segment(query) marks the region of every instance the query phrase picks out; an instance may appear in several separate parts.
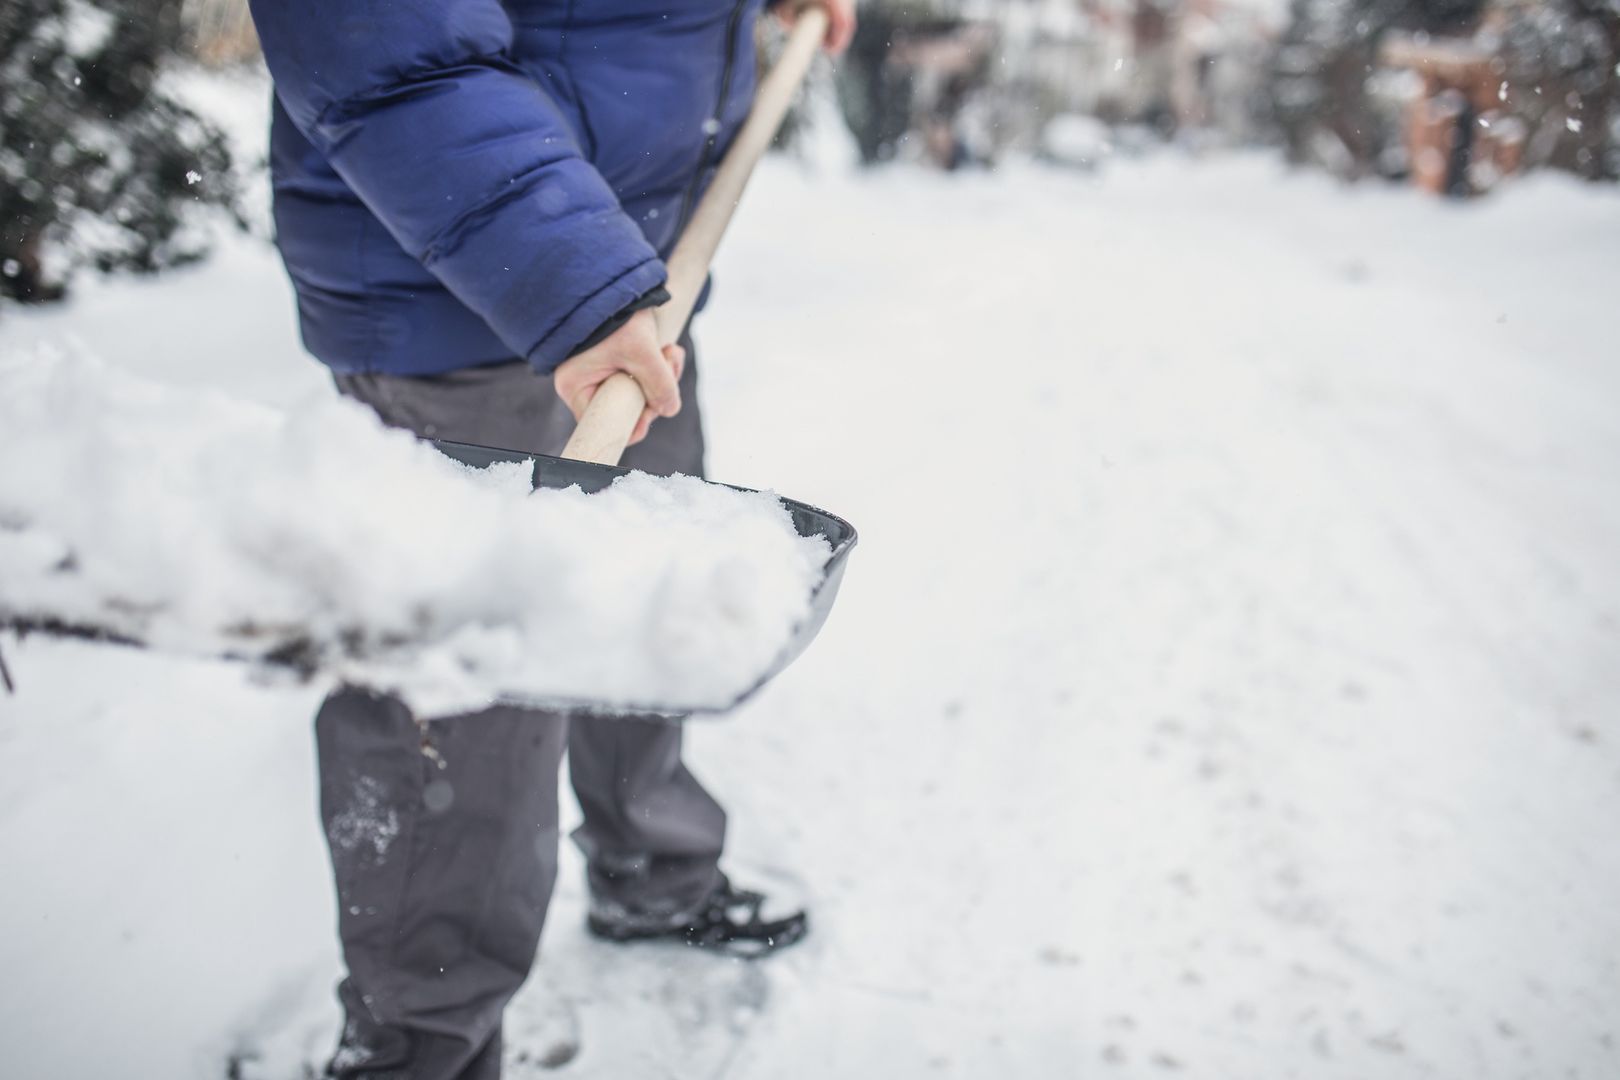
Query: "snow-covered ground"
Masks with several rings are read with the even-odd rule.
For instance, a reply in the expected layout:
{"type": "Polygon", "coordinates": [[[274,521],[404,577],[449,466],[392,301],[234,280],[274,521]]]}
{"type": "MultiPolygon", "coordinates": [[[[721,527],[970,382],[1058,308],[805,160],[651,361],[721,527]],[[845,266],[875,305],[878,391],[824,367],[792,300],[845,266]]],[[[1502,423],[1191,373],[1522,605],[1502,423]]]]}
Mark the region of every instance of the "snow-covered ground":
{"type": "MultiPolygon", "coordinates": [[[[814,903],[812,939],[764,965],[735,965],[673,949],[616,950],[585,938],[578,861],[568,854],[535,977],[510,1013],[515,1077],[808,1077],[1585,1078],[1620,1076],[1620,345],[1613,306],[1620,275],[1620,196],[1546,178],[1465,207],[1385,188],[1345,189],[1254,156],[1191,162],[1169,157],[1111,165],[1094,178],[1025,169],[949,178],[901,169],[859,178],[769,162],[727,243],[699,340],[714,476],[827,506],[863,531],[837,611],[807,657],[738,715],[691,728],[691,761],[731,808],[737,877],[798,879],[814,903]],[[555,1072],[532,1064],[579,1047],[555,1072]]],[[[334,918],[314,802],[309,690],[257,684],[239,669],[72,644],[4,641],[19,694],[0,698],[0,746],[11,769],[0,794],[0,1072],[9,1077],[218,1079],[235,1053],[240,1076],[291,1080],[333,1040],[334,918]]],[[[207,264],[152,283],[86,283],[69,307],[0,317],[0,350],[71,341],[141,373],[287,406],[327,392],[320,369],[298,352],[289,296],[272,251],[240,238],[207,264]]]]}

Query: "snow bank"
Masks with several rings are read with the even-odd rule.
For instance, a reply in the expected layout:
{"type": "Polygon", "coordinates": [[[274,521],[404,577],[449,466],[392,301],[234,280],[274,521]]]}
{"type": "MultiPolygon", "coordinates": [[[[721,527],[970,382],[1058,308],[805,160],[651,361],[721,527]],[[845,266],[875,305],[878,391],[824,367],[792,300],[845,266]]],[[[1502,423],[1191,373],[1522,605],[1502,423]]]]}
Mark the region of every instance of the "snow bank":
{"type": "Polygon", "coordinates": [[[163,387],[93,361],[46,351],[0,358],[0,618],[48,619],[105,629],[168,650],[259,658],[294,647],[333,676],[396,691],[426,712],[478,705],[500,694],[685,708],[723,705],[759,679],[805,614],[829,551],[825,540],[799,537],[779,500],[682,478],[625,477],[603,492],[532,490],[528,465],[497,466],[482,473],[457,464],[351,402],[333,398],[288,413],[210,392],[163,387]]]}

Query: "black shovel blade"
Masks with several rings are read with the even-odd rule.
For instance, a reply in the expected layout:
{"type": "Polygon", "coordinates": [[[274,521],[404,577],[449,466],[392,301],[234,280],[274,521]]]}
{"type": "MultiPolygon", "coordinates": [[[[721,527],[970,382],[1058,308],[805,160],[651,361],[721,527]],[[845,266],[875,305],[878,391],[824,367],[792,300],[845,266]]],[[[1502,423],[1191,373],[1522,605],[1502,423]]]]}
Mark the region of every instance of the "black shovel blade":
{"type": "MultiPolygon", "coordinates": [[[[848,555],[859,535],[849,522],[808,504],[777,496],[790,514],[795,530],[802,536],[824,538],[832,548],[819,583],[812,593],[810,611],[764,673],[750,686],[725,705],[701,707],[644,702],[614,703],[574,699],[518,700],[514,703],[557,711],[574,711],[629,716],[676,716],[725,713],[746,701],[802,654],[821,629],[836,598],[845,571],[848,555]]],[[[600,492],[631,469],[443,440],[433,440],[435,447],[447,456],[478,469],[497,463],[534,463],[534,488],[561,489],[577,486],[588,494],[600,492]]],[[[735,491],[750,492],[755,490],[720,484],[735,491]]]]}

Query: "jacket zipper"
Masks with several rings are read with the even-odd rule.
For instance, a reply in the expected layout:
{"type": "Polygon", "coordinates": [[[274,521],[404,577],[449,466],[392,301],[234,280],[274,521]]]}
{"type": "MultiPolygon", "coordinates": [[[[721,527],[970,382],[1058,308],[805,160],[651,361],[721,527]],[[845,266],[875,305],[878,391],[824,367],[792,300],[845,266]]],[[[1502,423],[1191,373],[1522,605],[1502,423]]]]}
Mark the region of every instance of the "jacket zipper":
{"type": "Polygon", "coordinates": [[[698,189],[704,174],[709,167],[720,135],[720,117],[728,100],[735,64],[736,42],[742,15],[750,0],[738,0],[731,12],[727,25],[725,55],[718,101],[710,120],[716,127],[707,135],[696,171],[685,192],[674,236],[678,239],[685,227],[694,207],[698,189]]]}

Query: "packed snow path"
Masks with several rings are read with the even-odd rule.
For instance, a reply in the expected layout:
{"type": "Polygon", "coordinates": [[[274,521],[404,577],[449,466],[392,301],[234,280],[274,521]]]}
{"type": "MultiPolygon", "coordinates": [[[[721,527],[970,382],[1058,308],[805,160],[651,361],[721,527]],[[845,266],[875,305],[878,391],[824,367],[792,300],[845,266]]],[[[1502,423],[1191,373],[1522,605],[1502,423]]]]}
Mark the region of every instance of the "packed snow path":
{"type": "MultiPolygon", "coordinates": [[[[566,861],[535,978],[513,1011],[509,1032],[538,1056],[579,1045],[555,1077],[806,1077],[1587,1078],[1620,1076],[1620,520],[1620,366],[1613,341],[1620,203],[1614,192],[1540,179],[1468,207],[1284,173],[1268,159],[1182,160],[1111,164],[1097,180],[1026,170],[950,179],[901,169],[856,180],[770,165],[727,243],[699,340],[715,476],[824,504],[864,534],[836,613],[807,657],[739,715],[693,728],[691,761],[732,810],[734,862],[786,869],[805,881],[815,908],[812,939],[766,966],[738,970],[675,952],[607,950],[584,939],[578,866],[566,861]]],[[[22,693],[0,701],[0,741],[13,768],[0,801],[0,971],[8,1072],[73,1080],[107,1075],[216,1079],[229,1054],[257,1055],[243,1075],[284,1077],[331,1042],[332,903],[313,805],[308,693],[249,685],[233,670],[33,640],[8,650],[22,693]]],[[[323,390],[318,368],[300,359],[274,255],[241,242],[206,267],[151,284],[96,286],[63,311],[5,319],[0,349],[73,337],[114,362],[285,403],[323,390]]]]}

